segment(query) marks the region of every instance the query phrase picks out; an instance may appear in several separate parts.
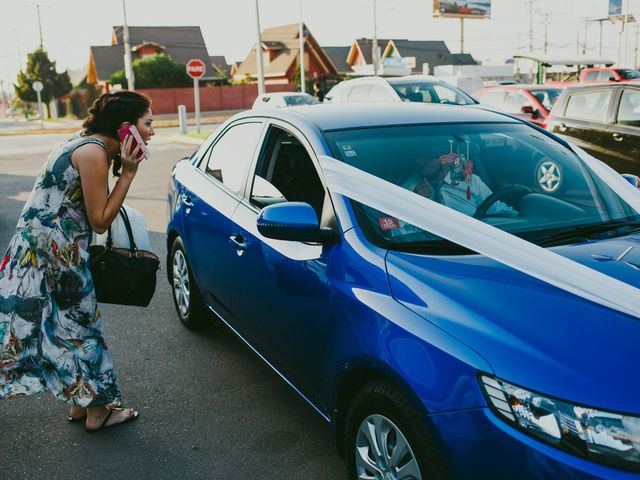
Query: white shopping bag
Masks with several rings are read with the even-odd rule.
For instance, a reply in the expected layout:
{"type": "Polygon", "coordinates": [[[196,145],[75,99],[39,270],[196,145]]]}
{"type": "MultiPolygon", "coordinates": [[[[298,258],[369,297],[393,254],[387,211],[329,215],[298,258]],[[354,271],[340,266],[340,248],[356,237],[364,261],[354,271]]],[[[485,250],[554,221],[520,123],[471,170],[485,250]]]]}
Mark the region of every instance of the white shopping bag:
{"type": "MultiPolygon", "coordinates": [[[[147,229],[147,225],[145,220],[141,213],[132,207],[123,204],[129,219],[136,247],[139,250],[152,251],[150,239],[147,229]]],[[[122,215],[119,212],[111,225],[111,231],[113,247],[118,248],[130,248],[130,243],[128,235],[122,215]]],[[[101,234],[96,234],[94,244],[102,245],[106,245],[108,234],[108,230],[101,234]]]]}

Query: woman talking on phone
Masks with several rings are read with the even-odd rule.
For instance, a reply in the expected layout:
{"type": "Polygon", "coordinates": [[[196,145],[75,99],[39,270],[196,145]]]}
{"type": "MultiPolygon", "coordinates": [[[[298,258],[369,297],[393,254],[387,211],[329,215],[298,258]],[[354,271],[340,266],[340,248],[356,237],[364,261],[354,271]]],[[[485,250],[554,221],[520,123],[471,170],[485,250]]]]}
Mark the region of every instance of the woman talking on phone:
{"type": "Polygon", "coordinates": [[[84,421],[86,430],[92,432],[131,421],[138,417],[138,411],[120,406],[120,389],[103,335],[103,328],[89,266],[88,246],[92,234],[105,232],[117,215],[143,159],[142,149],[128,133],[121,142],[117,132],[124,127],[135,126],[145,144],[154,133],[149,98],[134,92],[120,91],[102,95],[92,106],[83,125],[84,130],[61,143],[48,157],[22,212],[6,253],[0,259],[0,398],[36,394],[49,390],[60,400],[71,405],[69,421],[84,421]],[[118,179],[109,193],[108,180],[110,167],[118,179]]]}

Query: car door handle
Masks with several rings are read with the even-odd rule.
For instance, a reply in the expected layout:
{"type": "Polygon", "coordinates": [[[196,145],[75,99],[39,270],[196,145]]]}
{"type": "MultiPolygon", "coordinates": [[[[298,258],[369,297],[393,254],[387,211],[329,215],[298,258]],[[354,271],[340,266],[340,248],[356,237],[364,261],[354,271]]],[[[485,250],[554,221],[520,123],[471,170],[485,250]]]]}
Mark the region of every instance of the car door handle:
{"type": "Polygon", "coordinates": [[[247,249],[247,244],[244,240],[244,237],[240,234],[236,234],[238,235],[233,235],[229,237],[230,241],[236,245],[236,252],[238,256],[242,256],[247,249]]]}
{"type": "Polygon", "coordinates": [[[184,205],[188,207],[193,207],[193,203],[191,197],[188,195],[183,193],[182,195],[181,193],[181,200],[184,205]]]}
{"type": "Polygon", "coordinates": [[[612,136],[615,141],[620,142],[622,141],[624,137],[621,134],[617,133],[613,133],[612,136]]]}
{"type": "Polygon", "coordinates": [[[559,132],[565,132],[567,130],[567,126],[563,123],[560,123],[557,128],[559,132]]]}

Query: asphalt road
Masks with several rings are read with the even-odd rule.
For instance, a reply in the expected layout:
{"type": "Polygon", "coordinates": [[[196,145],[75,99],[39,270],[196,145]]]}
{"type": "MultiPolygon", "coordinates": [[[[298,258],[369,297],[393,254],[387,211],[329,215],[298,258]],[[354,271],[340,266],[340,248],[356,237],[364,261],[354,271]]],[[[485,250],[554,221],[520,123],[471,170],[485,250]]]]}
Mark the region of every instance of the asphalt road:
{"type": "MultiPolygon", "coordinates": [[[[0,478],[13,479],[276,479],[346,479],[344,463],[336,453],[333,430],[316,414],[256,356],[224,326],[214,325],[199,334],[182,328],[176,316],[163,265],[154,299],[147,308],[100,305],[106,328],[106,341],[111,351],[126,405],[135,407],[142,414],[138,422],[88,435],[80,425],[66,422],[68,406],[58,402],[49,394],[0,401],[0,478]]],[[[0,137],[0,250],[4,251],[47,152],[63,137],[59,135],[0,137]]],[[[126,202],[141,211],[147,220],[154,248],[161,259],[165,259],[164,229],[166,218],[165,196],[169,172],[175,160],[192,152],[195,146],[175,143],[171,137],[174,131],[160,130],[151,145],[152,158],[143,163],[126,202]]]]}

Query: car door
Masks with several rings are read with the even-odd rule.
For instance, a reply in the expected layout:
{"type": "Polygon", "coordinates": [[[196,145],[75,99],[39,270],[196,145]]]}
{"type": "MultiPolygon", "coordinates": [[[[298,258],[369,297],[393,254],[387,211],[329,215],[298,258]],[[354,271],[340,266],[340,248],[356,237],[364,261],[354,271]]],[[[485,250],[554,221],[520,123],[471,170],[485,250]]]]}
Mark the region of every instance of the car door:
{"type": "Polygon", "coordinates": [[[612,97],[612,90],[608,88],[595,88],[595,89],[576,91],[569,95],[566,102],[564,111],[553,124],[552,131],[565,137],[598,158],[606,161],[609,157],[607,151],[606,142],[608,123],[610,116],[609,110],[612,97]]]}
{"type": "Polygon", "coordinates": [[[327,347],[322,345],[323,339],[327,338],[328,322],[327,270],[333,247],[329,245],[268,239],[258,232],[256,222],[261,209],[272,203],[291,201],[302,201],[312,205],[320,217],[330,204],[322,183],[309,153],[311,149],[302,136],[291,127],[275,122],[270,125],[254,173],[247,197],[235,211],[230,239],[230,278],[232,293],[232,309],[243,334],[283,375],[313,401],[318,399],[313,379],[321,367],[323,354],[327,347]]]}
{"type": "Polygon", "coordinates": [[[219,304],[228,306],[230,302],[230,291],[227,277],[228,269],[228,239],[231,226],[231,217],[240,201],[244,188],[248,169],[254,158],[255,151],[263,126],[263,121],[241,121],[230,126],[215,140],[202,156],[188,185],[184,185],[180,195],[180,200],[185,211],[184,239],[190,263],[205,302],[212,305],[219,304]]]}
{"type": "Polygon", "coordinates": [[[640,176],[640,88],[620,88],[615,99],[615,121],[609,128],[606,137],[606,146],[612,159],[611,166],[622,173],[632,173],[640,176]]]}

